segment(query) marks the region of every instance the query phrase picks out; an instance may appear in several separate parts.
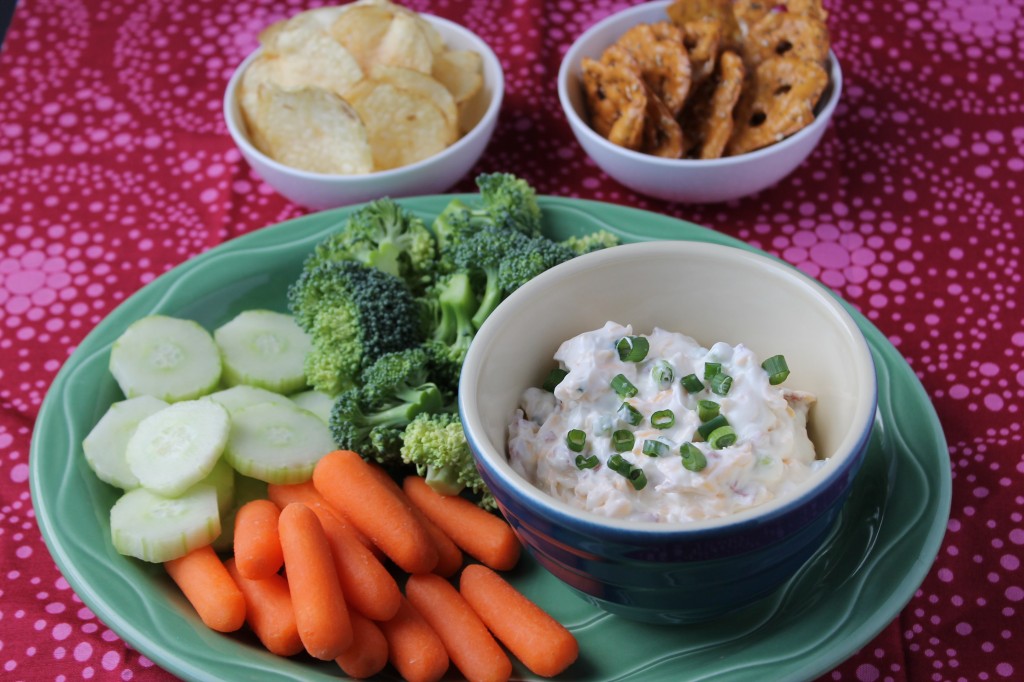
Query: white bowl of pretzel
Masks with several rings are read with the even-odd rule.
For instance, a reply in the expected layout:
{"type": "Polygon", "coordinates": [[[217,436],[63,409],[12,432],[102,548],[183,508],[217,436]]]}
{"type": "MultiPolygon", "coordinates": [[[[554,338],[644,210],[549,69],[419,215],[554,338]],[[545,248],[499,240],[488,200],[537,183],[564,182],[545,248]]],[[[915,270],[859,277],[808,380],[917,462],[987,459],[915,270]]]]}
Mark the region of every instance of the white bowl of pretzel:
{"type": "Polygon", "coordinates": [[[567,50],[558,75],[559,97],[568,122],[581,146],[604,172],[632,190],[670,202],[711,203],[738,199],[772,186],[794,171],[818,145],[841,96],[842,72],[830,45],[826,12],[817,0],[663,0],[640,5],[607,17],[584,32],[567,50]]]}

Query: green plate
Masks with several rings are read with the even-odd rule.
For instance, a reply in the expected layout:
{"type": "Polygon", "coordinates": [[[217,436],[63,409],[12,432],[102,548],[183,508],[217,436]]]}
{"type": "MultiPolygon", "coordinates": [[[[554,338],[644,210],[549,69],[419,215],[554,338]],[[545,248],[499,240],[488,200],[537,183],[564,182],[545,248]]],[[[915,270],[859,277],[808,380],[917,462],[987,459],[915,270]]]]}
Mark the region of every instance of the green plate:
{"type": "MultiPolygon", "coordinates": [[[[581,644],[581,659],[560,678],[568,680],[760,680],[807,679],[829,671],[868,642],[898,615],[925,577],[939,549],[949,513],[951,482],[947,449],[937,417],[920,383],[898,352],[871,323],[851,309],[870,345],[878,371],[879,409],[871,448],[849,501],[825,547],[782,589],[753,607],[725,619],[696,626],[649,626],[608,615],[581,600],[527,557],[509,578],[525,593],[573,631],[581,644]]],[[[343,674],[335,665],[301,657],[286,660],[267,653],[249,635],[220,635],[204,627],[160,567],[117,555],[109,539],[108,513],[119,492],[96,479],[85,462],[80,443],[111,402],[122,398],[106,367],[111,344],[133,320],[157,312],[195,319],[212,329],[246,308],[285,309],[285,288],[298,275],[304,256],[353,209],[347,208],[304,217],[238,238],[186,262],[140,290],[109,315],[83,341],[58,374],[42,406],[33,436],[30,462],[32,499],[43,537],[66,580],[96,615],[131,645],[170,672],[189,680],[335,680],[343,674]]],[[[545,197],[543,204],[548,232],[558,238],[605,228],[627,240],[682,239],[751,247],[716,232],[664,216],[618,206],[578,200],[545,197]]],[[[403,200],[405,206],[429,220],[451,199],[450,195],[403,200]]],[[[517,666],[516,676],[527,679],[530,673],[517,666]]]]}

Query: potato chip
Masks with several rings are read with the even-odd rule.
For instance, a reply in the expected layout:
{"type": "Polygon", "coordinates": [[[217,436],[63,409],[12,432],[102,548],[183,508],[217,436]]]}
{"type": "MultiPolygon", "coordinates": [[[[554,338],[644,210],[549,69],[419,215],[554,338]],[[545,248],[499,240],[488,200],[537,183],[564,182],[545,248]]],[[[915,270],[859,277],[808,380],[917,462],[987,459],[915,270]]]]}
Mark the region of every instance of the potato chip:
{"type": "Polygon", "coordinates": [[[453,142],[450,124],[442,112],[428,99],[385,82],[378,82],[367,79],[358,84],[350,94],[349,100],[365,124],[376,169],[385,170],[411,164],[440,152],[453,142]]]}
{"type": "Polygon", "coordinates": [[[429,75],[432,71],[434,54],[424,34],[416,20],[404,14],[399,13],[394,16],[376,52],[376,63],[416,70],[429,75]]]}
{"type": "Polygon", "coordinates": [[[278,85],[290,88],[313,86],[329,89],[342,96],[364,77],[363,70],[349,51],[320,28],[312,25],[300,23],[285,27],[277,33],[272,44],[265,49],[269,56],[276,56],[272,78],[278,85]]]}
{"type": "Polygon", "coordinates": [[[372,79],[385,82],[430,100],[445,116],[451,126],[453,138],[456,134],[458,119],[458,113],[453,96],[440,82],[418,71],[399,67],[388,66],[382,64],[374,67],[370,74],[372,79]]]}
{"type": "Polygon", "coordinates": [[[457,104],[458,112],[458,128],[460,135],[464,135],[475,128],[479,122],[483,119],[491,105],[491,97],[487,90],[481,86],[471,97],[457,104]]]}
{"type": "Polygon", "coordinates": [[[253,139],[264,153],[283,164],[306,171],[334,174],[362,174],[373,171],[373,157],[366,130],[355,109],[334,93],[325,89],[313,87],[289,90],[270,83],[260,84],[256,97],[257,103],[253,118],[253,139]]]}
{"type": "Polygon", "coordinates": [[[470,99],[481,89],[483,84],[482,63],[482,58],[477,52],[469,50],[447,50],[435,55],[432,72],[432,76],[439,81],[449,90],[456,104],[460,104],[470,99]]]}
{"type": "Polygon", "coordinates": [[[346,48],[365,71],[369,71],[376,60],[377,49],[390,28],[393,16],[389,10],[373,5],[368,4],[353,7],[339,16],[330,29],[331,36],[346,48]]]}

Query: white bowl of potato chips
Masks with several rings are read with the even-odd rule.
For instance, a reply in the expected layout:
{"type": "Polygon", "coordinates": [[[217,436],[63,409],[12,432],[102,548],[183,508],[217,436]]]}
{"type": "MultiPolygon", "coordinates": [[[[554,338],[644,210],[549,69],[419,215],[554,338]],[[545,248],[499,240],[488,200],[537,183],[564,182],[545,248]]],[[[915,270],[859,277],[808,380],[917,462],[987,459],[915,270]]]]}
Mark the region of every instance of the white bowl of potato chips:
{"type": "Polygon", "coordinates": [[[771,187],[795,170],[819,144],[842,93],[842,75],[838,60],[830,48],[826,13],[819,0],[780,0],[768,3],[751,0],[657,0],[613,14],[586,30],[565,53],[557,79],[560,102],[577,141],[605,173],[634,191],[665,200],[687,203],[712,203],[737,199],[771,187]]]}
{"type": "Polygon", "coordinates": [[[443,193],[468,173],[481,156],[494,131],[504,91],[504,77],[498,58],[484,41],[465,28],[443,18],[418,13],[386,0],[359,0],[350,4],[307,10],[265,28],[260,35],[260,47],[244,60],[227,84],[223,113],[231,136],[254,171],[290,201],[320,210],[385,197],[443,193]]]}

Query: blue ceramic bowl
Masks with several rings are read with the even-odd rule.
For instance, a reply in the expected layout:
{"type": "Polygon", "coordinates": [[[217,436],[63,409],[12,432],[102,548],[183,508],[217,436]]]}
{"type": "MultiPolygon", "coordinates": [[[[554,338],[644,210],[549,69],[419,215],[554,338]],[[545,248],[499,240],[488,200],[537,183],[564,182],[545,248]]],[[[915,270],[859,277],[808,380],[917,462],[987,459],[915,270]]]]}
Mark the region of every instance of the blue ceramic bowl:
{"type": "Polygon", "coordinates": [[[629,244],[579,257],[539,276],[505,300],[479,330],[463,366],[459,400],[464,426],[479,469],[503,512],[533,558],[582,597],[611,612],[637,620],[667,623],[695,622],[721,616],[765,597],[787,580],[819,549],[830,531],[866,453],[876,405],[875,371],[866,341],[843,305],[823,286],[781,261],[729,246],[675,241],[629,244]],[[552,357],[563,340],[603,326],[608,320],[631,325],[639,334],[657,327],[690,335],[707,347],[718,341],[747,345],[762,358],[783,352],[792,371],[786,385],[814,393],[818,399],[810,414],[809,433],[825,463],[799,491],[727,517],[689,523],[657,523],[612,519],[575,508],[543,492],[513,470],[506,455],[507,426],[526,387],[539,386],[553,365],[552,357]]]}

